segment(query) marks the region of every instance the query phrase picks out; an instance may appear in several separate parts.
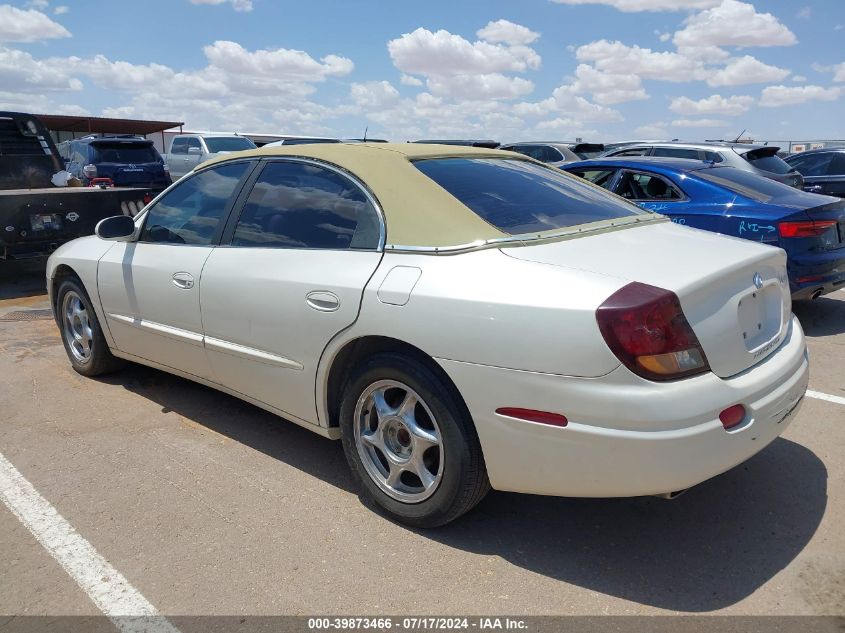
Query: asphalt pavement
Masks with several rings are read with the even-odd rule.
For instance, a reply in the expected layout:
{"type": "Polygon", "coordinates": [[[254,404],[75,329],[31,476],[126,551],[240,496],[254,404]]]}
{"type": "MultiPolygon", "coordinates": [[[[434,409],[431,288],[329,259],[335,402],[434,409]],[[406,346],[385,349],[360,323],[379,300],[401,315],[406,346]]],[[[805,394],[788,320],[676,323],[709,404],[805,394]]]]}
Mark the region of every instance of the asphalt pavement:
{"type": "Polygon", "coordinates": [[[3,321],[4,314],[48,308],[39,264],[9,266],[0,264],[0,454],[31,488],[20,517],[0,503],[0,615],[95,615],[103,611],[90,586],[121,587],[164,615],[455,614],[642,614],[845,615],[845,414],[845,394],[845,290],[795,308],[807,334],[811,358],[810,390],[834,399],[808,398],[786,434],[746,463],[670,501],[654,498],[595,500],[551,498],[492,492],[472,513],[439,530],[416,531],[392,523],[361,503],[339,445],[222,393],[147,367],[134,366],[102,379],[85,379],[71,370],[52,319],[3,321]],[[36,539],[38,524],[50,527],[36,539]],[[74,574],[88,573],[87,585],[74,574]]]}

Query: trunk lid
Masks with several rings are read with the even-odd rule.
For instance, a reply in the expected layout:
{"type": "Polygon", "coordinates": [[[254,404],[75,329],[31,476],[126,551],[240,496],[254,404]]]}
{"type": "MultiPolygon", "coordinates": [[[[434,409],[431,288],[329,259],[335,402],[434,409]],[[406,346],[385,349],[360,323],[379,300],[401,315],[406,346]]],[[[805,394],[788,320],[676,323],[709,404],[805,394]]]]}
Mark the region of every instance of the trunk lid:
{"type": "Polygon", "coordinates": [[[779,347],[787,332],[790,323],[791,299],[786,270],[786,255],[782,249],[678,226],[668,222],[626,228],[602,234],[556,242],[501,249],[505,254],[514,258],[611,276],[625,283],[636,281],[673,291],[678,296],[685,315],[699,340],[714,373],[721,377],[731,377],[758,363],[779,347]]]}

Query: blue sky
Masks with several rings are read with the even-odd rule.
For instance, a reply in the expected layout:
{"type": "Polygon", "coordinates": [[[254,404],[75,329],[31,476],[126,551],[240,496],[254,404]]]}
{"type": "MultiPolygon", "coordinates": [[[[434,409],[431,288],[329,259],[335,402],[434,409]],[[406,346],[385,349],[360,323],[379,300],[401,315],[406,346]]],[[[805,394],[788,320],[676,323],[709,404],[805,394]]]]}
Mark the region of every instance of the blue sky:
{"type": "Polygon", "coordinates": [[[0,0],[0,108],[184,121],[191,129],[358,136],[369,126],[370,135],[402,140],[424,137],[486,137],[502,141],[534,139],[720,138],[734,136],[746,127],[755,139],[790,140],[845,137],[841,113],[845,90],[845,2],[838,0],[465,0],[414,2],[403,0],[148,0],[144,2],[33,0],[4,3],[0,0]]]}

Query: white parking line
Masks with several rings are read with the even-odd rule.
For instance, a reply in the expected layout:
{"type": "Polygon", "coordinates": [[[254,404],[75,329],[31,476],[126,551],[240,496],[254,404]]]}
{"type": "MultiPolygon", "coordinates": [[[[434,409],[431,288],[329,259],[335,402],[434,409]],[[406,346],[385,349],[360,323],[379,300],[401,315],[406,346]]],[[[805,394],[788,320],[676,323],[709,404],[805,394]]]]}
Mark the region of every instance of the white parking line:
{"type": "Polygon", "coordinates": [[[143,631],[158,633],[179,633],[178,629],[157,612],[155,607],[139,592],[86,541],[0,452],[0,498],[48,552],[83,590],[100,610],[124,633],[139,633],[143,631]]]}
{"type": "Polygon", "coordinates": [[[836,396],[824,393],[811,390],[806,390],[806,396],[817,399],[831,402],[836,403],[841,405],[845,405],[845,397],[836,396]]]}

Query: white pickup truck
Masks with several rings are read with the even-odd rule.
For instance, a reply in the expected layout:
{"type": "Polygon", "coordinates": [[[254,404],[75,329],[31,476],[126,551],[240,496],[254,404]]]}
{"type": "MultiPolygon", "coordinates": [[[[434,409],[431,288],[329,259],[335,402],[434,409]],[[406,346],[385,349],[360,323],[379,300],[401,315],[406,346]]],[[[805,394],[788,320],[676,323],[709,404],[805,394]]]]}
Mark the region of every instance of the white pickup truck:
{"type": "Polygon", "coordinates": [[[234,134],[185,134],[172,137],[169,150],[165,156],[165,161],[169,167],[171,176],[174,181],[188,173],[198,165],[219,154],[253,149],[257,147],[249,138],[234,134]]]}

